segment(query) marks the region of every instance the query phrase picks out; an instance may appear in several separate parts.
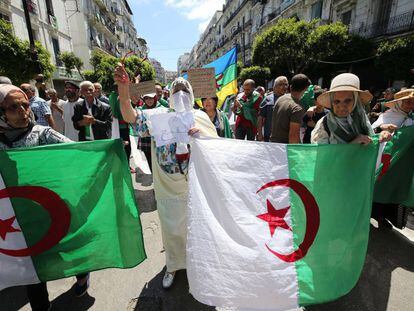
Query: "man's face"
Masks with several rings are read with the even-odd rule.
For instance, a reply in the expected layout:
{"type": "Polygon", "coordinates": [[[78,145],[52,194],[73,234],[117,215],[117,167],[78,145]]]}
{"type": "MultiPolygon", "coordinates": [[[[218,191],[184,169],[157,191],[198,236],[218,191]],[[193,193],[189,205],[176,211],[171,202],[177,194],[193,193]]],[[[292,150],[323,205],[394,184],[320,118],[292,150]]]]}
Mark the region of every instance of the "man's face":
{"type": "Polygon", "coordinates": [[[31,90],[31,86],[28,84],[22,84],[20,88],[21,88],[23,92],[27,95],[28,99],[30,99],[35,96],[35,93],[31,90]]]}
{"type": "Polygon", "coordinates": [[[79,95],[79,91],[74,85],[67,83],[65,86],[65,94],[67,98],[71,101],[74,101],[78,99],[79,95]]]}
{"type": "Polygon", "coordinates": [[[390,92],[391,91],[388,91],[384,92],[384,99],[389,101],[394,99],[394,93],[390,92]]]}
{"type": "Polygon", "coordinates": [[[95,96],[94,94],[95,90],[93,85],[87,86],[88,85],[84,85],[81,89],[81,94],[88,102],[92,102],[93,101],[95,96]]]}
{"type": "Polygon", "coordinates": [[[4,112],[7,122],[11,127],[16,128],[24,128],[28,126],[30,122],[30,112],[31,114],[30,105],[28,99],[21,92],[15,91],[17,92],[12,92],[8,94],[1,106],[4,112]]]}
{"type": "Polygon", "coordinates": [[[155,88],[156,92],[158,98],[162,98],[163,92],[162,87],[158,85],[157,84],[155,88]]]}
{"type": "Polygon", "coordinates": [[[351,114],[352,111],[354,106],[354,99],[353,92],[349,91],[337,91],[339,92],[334,92],[333,97],[333,110],[335,115],[341,118],[344,118],[351,114]]]}
{"type": "Polygon", "coordinates": [[[56,102],[58,100],[57,95],[56,93],[52,92],[48,92],[48,95],[52,102],[56,102]]]}
{"type": "Polygon", "coordinates": [[[277,84],[275,85],[273,90],[276,95],[280,96],[285,95],[288,89],[288,81],[286,80],[282,80],[277,84]]]}
{"type": "Polygon", "coordinates": [[[102,93],[102,89],[100,85],[98,84],[94,84],[95,91],[94,92],[95,97],[100,97],[102,93]]]}
{"type": "Polygon", "coordinates": [[[254,86],[250,83],[244,83],[243,86],[244,92],[246,96],[248,96],[252,94],[254,89],[254,86]]]}

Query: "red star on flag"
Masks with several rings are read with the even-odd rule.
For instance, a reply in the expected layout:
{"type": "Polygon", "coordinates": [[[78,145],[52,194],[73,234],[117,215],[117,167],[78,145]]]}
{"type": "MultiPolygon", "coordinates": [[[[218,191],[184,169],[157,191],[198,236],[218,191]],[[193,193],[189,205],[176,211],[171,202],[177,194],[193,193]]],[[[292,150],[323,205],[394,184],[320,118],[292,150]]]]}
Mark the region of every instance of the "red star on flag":
{"type": "Polygon", "coordinates": [[[292,231],[290,227],[286,222],[285,219],[284,219],[287,213],[290,208],[290,206],[286,208],[277,210],[275,209],[269,200],[267,200],[267,213],[259,215],[257,217],[262,220],[268,222],[269,227],[271,236],[273,236],[276,228],[279,227],[292,231]]]}
{"type": "Polygon", "coordinates": [[[7,233],[16,232],[21,232],[21,230],[14,228],[12,225],[15,220],[16,217],[15,216],[8,219],[2,220],[0,218],[0,237],[4,240],[5,240],[7,233]]]}

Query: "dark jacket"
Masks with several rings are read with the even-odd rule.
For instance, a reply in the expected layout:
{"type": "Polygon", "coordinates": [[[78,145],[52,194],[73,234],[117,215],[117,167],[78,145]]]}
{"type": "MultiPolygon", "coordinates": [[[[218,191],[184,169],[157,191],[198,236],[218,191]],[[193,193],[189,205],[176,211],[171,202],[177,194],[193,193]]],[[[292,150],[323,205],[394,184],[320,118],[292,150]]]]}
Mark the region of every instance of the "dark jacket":
{"type": "MultiPolygon", "coordinates": [[[[110,106],[96,99],[95,98],[95,102],[92,106],[92,114],[96,121],[95,124],[92,124],[92,129],[93,135],[95,140],[106,139],[111,138],[112,116],[112,111],[110,106]]],[[[75,129],[79,131],[79,141],[86,141],[85,134],[85,126],[79,126],[78,122],[82,120],[84,115],[88,115],[88,110],[86,100],[83,101],[74,105],[74,114],[72,118],[73,123],[75,129]]]]}

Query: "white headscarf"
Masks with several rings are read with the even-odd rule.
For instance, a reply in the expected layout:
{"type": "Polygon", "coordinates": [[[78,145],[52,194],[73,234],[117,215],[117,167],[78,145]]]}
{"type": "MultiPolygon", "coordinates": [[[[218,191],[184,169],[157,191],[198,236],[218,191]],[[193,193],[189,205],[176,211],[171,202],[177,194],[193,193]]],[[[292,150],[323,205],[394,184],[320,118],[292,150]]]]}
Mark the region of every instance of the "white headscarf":
{"type": "Polygon", "coordinates": [[[191,111],[193,110],[194,101],[194,97],[193,90],[191,85],[188,81],[181,77],[179,77],[172,82],[171,88],[171,92],[170,99],[169,103],[170,107],[178,112],[191,111]]]}

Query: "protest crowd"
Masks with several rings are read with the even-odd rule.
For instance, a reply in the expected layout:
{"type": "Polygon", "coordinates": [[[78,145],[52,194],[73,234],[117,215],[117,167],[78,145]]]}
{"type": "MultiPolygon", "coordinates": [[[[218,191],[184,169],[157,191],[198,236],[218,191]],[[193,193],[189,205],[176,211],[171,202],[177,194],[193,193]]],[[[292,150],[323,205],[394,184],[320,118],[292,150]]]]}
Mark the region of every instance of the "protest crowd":
{"type": "MultiPolygon", "coordinates": [[[[163,242],[166,258],[166,271],[161,284],[166,289],[173,287],[176,271],[186,268],[186,222],[188,187],[188,172],[191,155],[191,141],[195,138],[223,138],[263,142],[263,144],[347,144],[370,145],[375,139],[380,143],[391,141],[396,130],[414,125],[414,86],[408,86],[399,90],[388,88],[376,99],[369,91],[361,90],[359,77],[351,73],[338,74],[332,81],[328,90],[313,84],[305,74],[297,74],[290,78],[283,76],[275,77],[272,90],[267,90],[250,79],[245,80],[240,87],[240,92],[234,97],[229,112],[221,111],[218,96],[196,99],[189,81],[181,77],[176,79],[168,89],[155,83],[153,92],[131,97],[131,85],[140,84],[139,80],[129,76],[123,64],[119,63],[114,72],[114,80],[118,88],[106,97],[100,83],[95,81],[65,82],[65,99],[59,98],[55,89],[48,89],[43,94],[29,83],[15,85],[6,77],[0,77],[0,151],[53,144],[102,140],[114,138],[122,140],[127,159],[131,158],[131,140],[133,136],[138,137],[138,147],[144,154],[152,173],[157,207],[161,224],[163,242]],[[152,132],[155,117],[171,112],[186,114],[194,123],[185,130],[190,142],[169,142],[161,146],[155,144],[152,132]]],[[[392,204],[384,204],[373,202],[372,216],[383,226],[403,228],[411,211],[409,207],[392,204]]],[[[33,310],[49,310],[51,306],[45,282],[27,285],[28,299],[33,310]]],[[[78,298],[87,292],[89,284],[89,272],[76,275],[75,293],[78,298]]],[[[136,170],[131,166],[127,168],[134,175],[136,170]]]]}

